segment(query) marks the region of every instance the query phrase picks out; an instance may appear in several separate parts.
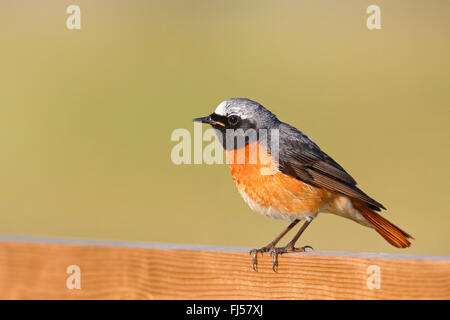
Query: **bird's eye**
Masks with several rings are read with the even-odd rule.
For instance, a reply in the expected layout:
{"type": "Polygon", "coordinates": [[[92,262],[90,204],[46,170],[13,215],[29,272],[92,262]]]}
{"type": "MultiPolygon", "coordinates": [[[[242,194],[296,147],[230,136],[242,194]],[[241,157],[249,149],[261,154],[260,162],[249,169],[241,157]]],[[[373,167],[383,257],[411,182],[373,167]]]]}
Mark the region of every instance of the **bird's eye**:
{"type": "Polygon", "coordinates": [[[228,123],[231,125],[236,125],[239,121],[240,120],[238,116],[232,115],[228,117],[228,123]]]}

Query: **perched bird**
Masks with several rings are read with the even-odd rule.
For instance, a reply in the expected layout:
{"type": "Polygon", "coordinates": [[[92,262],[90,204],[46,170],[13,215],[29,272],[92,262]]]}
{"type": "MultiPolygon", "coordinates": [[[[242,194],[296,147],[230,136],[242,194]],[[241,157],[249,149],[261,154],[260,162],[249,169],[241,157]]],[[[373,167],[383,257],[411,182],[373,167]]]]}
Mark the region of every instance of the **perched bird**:
{"type": "Polygon", "coordinates": [[[278,255],[292,251],[305,251],[309,246],[296,249],[295,244],[302,233],[320,212],[332,213],[352,220],[364,226],[372,228],[393,246],[403,248],[410,246],[410,235],[385,219],[378,212],[385,207],[370,197],[357,187],[357,183],[340,165],[324,152],[307,136],[289,124],[279,121],[277,117],[257,102],[244,98],[231,98],[219,104],[211,115],[193,120],[209,124],[214,128],[224,147],[233,180],[243,198],[252,209],[272,218],[287,220],[291,222],[287,228],[269,244],[259,249],[254,249],[249,252],[253,255],[253,269],[257,272],[257,256],[269,251],[273,256],[273,271],[278,272],[278,255]],[[306,221],[291,241],[285,247],[275,247],[281,238],[301,220],[306,221]],[[251,156],[252,150],[257,150],[257,156],[251,156]]]}

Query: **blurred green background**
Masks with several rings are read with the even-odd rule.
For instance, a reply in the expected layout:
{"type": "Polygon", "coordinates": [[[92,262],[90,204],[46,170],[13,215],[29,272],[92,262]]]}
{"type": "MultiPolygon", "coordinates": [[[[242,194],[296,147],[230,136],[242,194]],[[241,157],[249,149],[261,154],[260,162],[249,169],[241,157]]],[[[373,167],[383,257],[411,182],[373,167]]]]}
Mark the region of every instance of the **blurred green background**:
{"type": "Polygon", "coordinates": [[[287,225],[286,221],[272,220],[250,210],[233,185],[227,165],[176,165],[171,162],[171,133],[177,128],[193,129],[192,118],[209,114],[223,100],[230,97],[246,97],[259,101],[284,120],[305,132],[354,177],[362,189],[387,207],[386,217],[416,237],[411,248],[404,250],[394,249],[374,231],[337,216],[321,214],[301,239],[301,243],[311,245],[318,250],[395,252],[399,253],[450,254],[449,224],[450,134],[450,1],[221,1],[217,0],[163,1],[31,1],[3,0],[0,5],[0,86],[0,235],[13,235],[254,247],[264,246],[287,225]],[[371,31],[366,28],[366,8],[372,4],[380,5],[382,29],[371,31]],[[81,6],[81,30],[68,31],[66,9],[71,3],[81,6]]]}

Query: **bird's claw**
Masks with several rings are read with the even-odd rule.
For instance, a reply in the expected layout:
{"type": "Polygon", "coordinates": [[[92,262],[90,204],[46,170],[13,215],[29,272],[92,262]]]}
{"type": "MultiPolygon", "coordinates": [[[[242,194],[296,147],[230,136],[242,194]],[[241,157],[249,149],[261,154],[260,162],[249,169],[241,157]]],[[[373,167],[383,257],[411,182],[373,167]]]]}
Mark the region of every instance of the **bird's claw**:
{"type": "Polygon", "coordinates": [[[297,248],[292,245],[288,245],[284,247],[276,247],[272,245],[268,245],[259,249],[253,249],[248,252],[252,256],[253,254],[252,265],[252,269],[257,272],[258,270],[258,254],[261,254],[262,257],[264,252],[269,252],[271,257],[273,256],[273,264],[272,268],[275,273],[278,273],[278,255],[281,255],[285,253],[292,252],[306,252],[307,249],[314,250],[311,246],[305,246],[297,248]]]}
{"type": "Polygon", "coordinates": [[[298,248],[288,245],[284,247],[275,247],[270,251],[270,255],[273,256],[273,264],[272,268],[275,273],[278,273],[278,255],[281,255],[285,253],[292,252],[306,252],[308,248],[309,249],[314,250],[311,246],[305,246],[298,248]]]}
{"type": "Polygon", "coordinates": [[[273,246],[266,246],[259,249],[254,249],[250,250],[249,254],[252,256],[253,254],[252,265],[252,269],[257,272],[258,272],[258,267],[257,269],[258,261],[258,257],[257,259],[258,254],[262,254],[260,255],[263,256],[264,252],[268,252],[272,250],[273,246]]]}
{"type": "Polygon", "coordinates": [[[314,251],[314,248],[308,245],[301,247],[302,250],[303,248],[302,252],[307,252],[308,250],[306,249],[310,249],[310,251],[314,251]]]}

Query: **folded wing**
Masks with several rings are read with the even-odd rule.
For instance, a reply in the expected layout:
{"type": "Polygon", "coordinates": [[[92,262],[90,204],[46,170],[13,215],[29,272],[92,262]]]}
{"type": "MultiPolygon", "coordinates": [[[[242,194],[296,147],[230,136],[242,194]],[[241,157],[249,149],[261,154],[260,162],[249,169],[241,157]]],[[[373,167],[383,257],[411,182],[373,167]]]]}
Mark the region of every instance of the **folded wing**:
{"type": "Polygon", "coordinates": [[[383,205],[371,198],[356,186],[356,182],[343,168],[324,152],[308,137],[293,127],[283,123],[280,127],[280,142],[279,169],[282,173],[288,175],[317,187],[322,187],[335,192],[343,194],[351,198],[359,200],[365,203],[373,210],[380,211],[380,209],[385,209],[383,205]]]}

